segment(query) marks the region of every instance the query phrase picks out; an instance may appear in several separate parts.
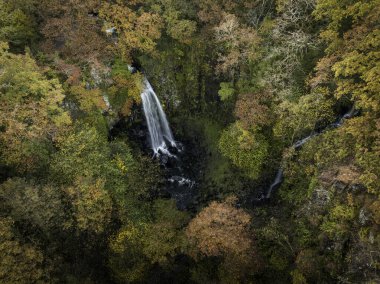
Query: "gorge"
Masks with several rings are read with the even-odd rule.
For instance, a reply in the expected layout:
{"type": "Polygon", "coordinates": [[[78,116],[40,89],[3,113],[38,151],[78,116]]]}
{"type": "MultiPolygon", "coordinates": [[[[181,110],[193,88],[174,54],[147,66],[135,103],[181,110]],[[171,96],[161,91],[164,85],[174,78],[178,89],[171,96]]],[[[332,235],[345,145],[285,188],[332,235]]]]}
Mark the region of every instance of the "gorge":
{"type": "Polygon", "coordinates": [[[380,0],[374,0],[145,0],[0,0],[0,283],[172,284],[245,284],[380,283],[380,0]]]}

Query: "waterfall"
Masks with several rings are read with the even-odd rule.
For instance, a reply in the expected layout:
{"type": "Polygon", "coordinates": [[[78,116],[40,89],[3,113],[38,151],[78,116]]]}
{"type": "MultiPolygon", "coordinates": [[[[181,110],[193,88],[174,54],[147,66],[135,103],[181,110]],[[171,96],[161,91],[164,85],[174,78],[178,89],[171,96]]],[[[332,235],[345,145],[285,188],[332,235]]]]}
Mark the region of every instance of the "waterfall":
{"type": "Polygon", "coordinates": [[[274,182],[270,185],[270,187],[265,197],[265,198],[269,199],[271,196],[273,190],[280,186],[283,180],[283,170],[280,168],[277,172],[274,182]]]}
{"type": "Polygon", "coordinates": [[[165,154],[171,156],[173,155],[169,152],[169,147],[177,147],[175,142],[171,131],[169,125],[168,121],[157,96],[149,82],[145,77],[144,82],[144,89],[141,95],[143,106],[143,108],[150,136],[151,147],[155,155],[165,154]]]}
{"type": "Polygon", "coordinates": [[[298,150],[309,140],[314,137],[324,133],[329,130],[332,129],[340,127],[344,122],[347,119],[349,119],[358,114],[358,110],[356,110],[354,105],[353,105],[350,110],[333,123],[332,123],[325,128],[318,132],[314,132],[308,136],[295,142],[292,146],[293,147],[297,150],[298,150]]]}
{"type": "Polygon", "coordinates": [[[318,134],[314,133],[302,139],[297,141],[292,145],[295,149],[299,149],[303,145],[310,139],[317,135],[318,134]]]}
{"type": "MultiPolygon", "coordinates": [[[[342,116],[335,122],[329,125],[324,129],[319,132],[314,132],[308,136],[295,142],[292,146],[293,147],[297,150],[301,149],[302,146],[308,141],[312,138],[321,134],[322,134],[331,129],[337,128],[343,125],[344,121],[353,117],[359,114],[359,110],[355,110],[355,105],[353,105],[351,109],[345,114],[342,116]]],[[[261,202],[265,200],[269,200],[271,198],[272,192],[278,188],[282,183],[284,179],[283,171],[281,167],[277,172],[275,179],[271,184],[269,188],[266,193],[267,194],[263,194],[260,198],[253,200],[256,202],[261,202]]]]}

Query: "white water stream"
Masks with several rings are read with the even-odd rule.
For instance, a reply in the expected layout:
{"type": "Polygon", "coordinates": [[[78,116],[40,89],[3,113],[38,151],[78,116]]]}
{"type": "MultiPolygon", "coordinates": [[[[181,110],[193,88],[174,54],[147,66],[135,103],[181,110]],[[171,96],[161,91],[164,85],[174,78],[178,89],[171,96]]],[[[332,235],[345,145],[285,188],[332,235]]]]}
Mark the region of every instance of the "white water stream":
{"type": "Polygon", "coordinates": [[[172,156],[169,150],[169,147],[177,147],[171,131],[168,121],[157,96],[148,80],[145,77],[144,82],[144,89],[141,95],[143,106],[143,108],[150,136],[151,147],[155,155],[166,154],[164,155],[172,156]]]}
{"type": "MultiPolygon", "coordinates": [[[[351,110],[345,114],[337,121],[331,124],[323,130],[319,132],[315,132],[306,137],[295,142],[292,146],[293,147],[297,150],[301,148],[304,144],[312,138],[319,135],[323,133],[327,130],[333,128],[337,128],[343,125],[344,121],[353,117],[357,114],[357,111],[353,105],[351,109],[351,110]]],[[[275,179],[271,184],[267,192],[263,196],[261,199],[270,199],[273,191],[278,188],[281,184],[284,178],[283,171],[281,167],[277,172],[275,179]]]]}

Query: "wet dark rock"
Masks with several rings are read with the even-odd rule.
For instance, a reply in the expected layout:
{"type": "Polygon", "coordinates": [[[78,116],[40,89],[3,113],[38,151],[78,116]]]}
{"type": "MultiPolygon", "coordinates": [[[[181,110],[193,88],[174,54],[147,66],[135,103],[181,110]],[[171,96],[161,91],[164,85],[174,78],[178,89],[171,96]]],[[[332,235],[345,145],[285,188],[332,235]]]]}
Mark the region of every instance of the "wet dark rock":
{"type": "Polygon", "coordinates": [[[368,210],[368,209],[364,207],[360,209],[358,219],[359,219],[359,223],[363,226],[367,224],[371,219],[371,214],[368,210]]]}
{"type": "Polygon", "coordinates": [[[356,183],[349,185],[348,190],[353,193],[357,193],[361,192],[366,191],[366,187],[362,184],[359,184],[356,183]]]}
{"type": "Polygon", "coordinates": [[[177,148],[172,146],[169,146],[168,148],[169,152],[175,155],[179,153],[177,152],[179,152],[177,148]]]}
{"type": "Polygon", "coordinates": [[[332,187],[333,185],[333,188],[339,191],[343,191],[346,190],[347,186],[348,185],[343,182],[338,180],[337,180],[333,183],[332,187]]]}
{"type": "Polygon", "coordinates": [[[146,134],[147,133],[143,130],[139,130],[137,133],[137,136],[140,137],[144,137],[146,134]]]}
{"type": "Polygon", "coordinates": [[[167,164],[169,160],[169,156],[165,154],[160,154],[159,157],[160,163],[161,165],[165,165],[167,164]]]}

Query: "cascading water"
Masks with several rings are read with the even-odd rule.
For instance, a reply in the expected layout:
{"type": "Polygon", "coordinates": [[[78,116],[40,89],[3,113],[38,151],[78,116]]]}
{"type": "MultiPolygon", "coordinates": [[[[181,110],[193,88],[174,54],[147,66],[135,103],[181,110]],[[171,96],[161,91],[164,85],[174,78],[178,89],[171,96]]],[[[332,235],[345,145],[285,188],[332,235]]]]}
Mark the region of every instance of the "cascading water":
{"type": "Polygon", "coordinates": [[[184,210],[191,204],[196,193],[195,186],[196,183],[188,176],[189,174],[184,167],[188,166],[182,160],[186,151],[182,151],[183,147],[181,143],[176,143],[173,137],[168,121],[157,96],[148,80],[144,77],[144,89],[141,95],[144,113],[148,128],[151,146],[155,156],[159,156],[160,158],[161,165],[163,165],[166,173],[167,180],[165,189],[176,202],[178,208],[184,210]],[[172,154],[174,151],[176,155],[172,154]]]}
{"type": "Polygon", "coordinates": [[[276,176],[274,181],[270,186],[267,193],[266,194],[265,198],[269,199],[271,196],[273,190],[274,190],[282,184],[283,178],[283,170],[280,168],[277,172],[276,176]]]}
{"type": "Polygon", "coordinates": [[[175,142],[171,131],[169,125],[168,121],[157,96],[148,80],[145,77],[144,82],[144,89],[141,95],[143,106],[143,108],[150,136],[151,147],[153,151],[155,156],[162,154],[172,156],[169,150],[169,147],[177,147],[175,142]]]}
{"type": "MultiPolygon", "coordinates": [[[[341,117],[335,122],[329,125],[324,129],[318,132],[315,132],[306,137],[295,142],[292,146],[294,149],[298,150],[308,141],[312,138],[321,134],[330,129],[337,128],[343,125],[344,121],[351,118],[355,116],[360,112],[354,108],[356,107],[353,105],[349,112],[348,112],[341,117]]],[[[260,198],[255,198],[253,201],[254,203],[259,204],[264,201],[270,199],[273,191],[277,189],[282,183],[284,179],[283,171],[281,167],[277,172],[275,179],[271,184],[269,188],[266,193],[263,193],[260,198]]]]}

